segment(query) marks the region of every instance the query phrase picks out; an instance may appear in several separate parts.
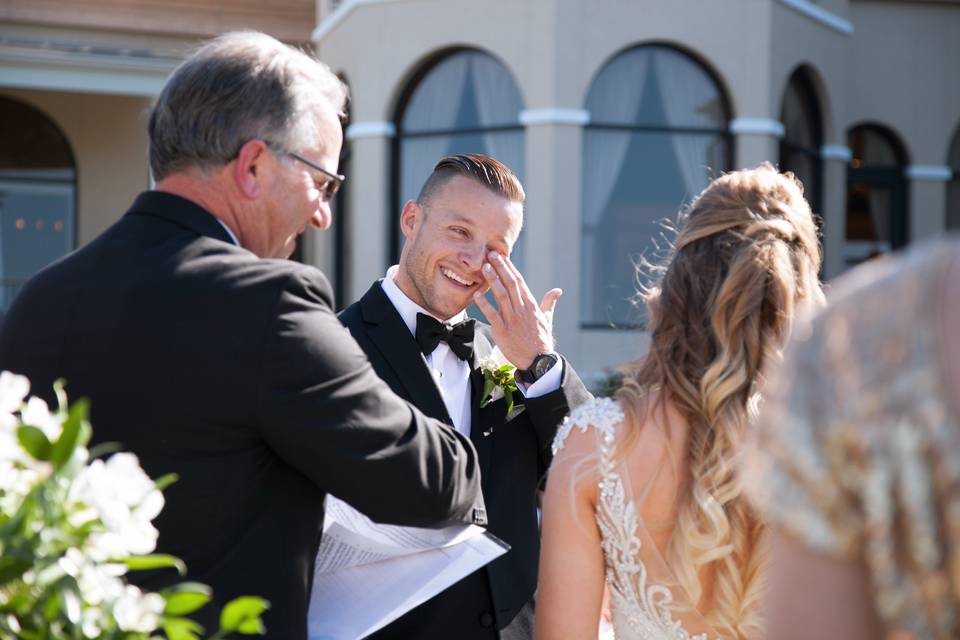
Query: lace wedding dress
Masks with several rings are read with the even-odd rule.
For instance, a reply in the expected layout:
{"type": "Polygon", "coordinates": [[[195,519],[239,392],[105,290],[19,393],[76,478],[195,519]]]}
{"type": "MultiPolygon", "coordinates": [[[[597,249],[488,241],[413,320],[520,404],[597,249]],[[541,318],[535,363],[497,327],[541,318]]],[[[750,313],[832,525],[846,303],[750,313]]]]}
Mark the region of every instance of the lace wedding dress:
{"type": "Polygon", "coordinates": [[[706,622],[686,596],[665,559],[654,544],[650,526],[639,515],[638,501],[633,498],[627,469],[613,460],[617,430],[625,418],[619,403],[607,398],[597,398],[577,408],[561,426],[554,442],[554,454],[561,450],[568,435],[575,429],[585,432],[592,430],[597,438],[597,461],[599,478],[599,497],[595,514],[600,533],[610,595],[614,629],[616,640],[714,640],[720,637],[706,622]]]}

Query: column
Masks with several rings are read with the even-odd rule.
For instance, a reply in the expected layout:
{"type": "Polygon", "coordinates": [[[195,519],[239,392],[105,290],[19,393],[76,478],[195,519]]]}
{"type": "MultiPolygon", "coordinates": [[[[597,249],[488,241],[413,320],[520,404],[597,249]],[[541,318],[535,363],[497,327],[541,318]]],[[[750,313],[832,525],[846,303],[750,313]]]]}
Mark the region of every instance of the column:
{"type": "Polygon", "coordinates": [[[582,355],[578,353],[580,310],[580,272],[582,149],[582,129],[590,115],[583,109],[547,107],[521,111],[520,121],[526,128],[526,200],[524,241],[526,253],[524,275],[534,295],[540,298],[549,288],[558,287],[565,291],[558,303],[554,324],[559,350],[572,360],[579,363],[582,355]]]}
{"type": "Polygon", "coordinates": [[[391,149],[395,130],[393,123],[384,121],[362,121],[351,124],[347,129],[346,136],[352,146],[350,167],[345,187],[350,189],[350,204],[349,227],[345,241],[347,251],[345,287],[349,301],[359,300],[373,281],[383,276],[388,266],[390,224],[395,220],[389,209],[391,149]]]}
{"type": "Polygon", "coordinates": [[[823,211],[819,212],[822,218],[822,237],[824,261],[823,270],[823,280],[829,280],[843,272],[845,268],[843,253],[846,239],[846,197],[847,169],[852,156],[851,150],[843,144],[830,144],[821,148],[821,157],[823,162],[822,203],[823,211]]]}
{"type": "Polygon", "coordinates": [[[909,201],[909,229],[908,236],[911,243],[922,239],[941,234],[946,230],[946,196],[947,184],[952,178],[953,172],[950,166],[942,165],[925,165],[915,164],[905,167],[905,176],[908,181],[909,201]]]}
{"type": "Polygon", "coordinates": [[[734,118],[729,125],[729,132],[735,136],[734,168],[749,168],[765,161],[777,163],[779,156],[779,141],[784,135],[784,125],[775,119],[759,117],[734,118]]]}

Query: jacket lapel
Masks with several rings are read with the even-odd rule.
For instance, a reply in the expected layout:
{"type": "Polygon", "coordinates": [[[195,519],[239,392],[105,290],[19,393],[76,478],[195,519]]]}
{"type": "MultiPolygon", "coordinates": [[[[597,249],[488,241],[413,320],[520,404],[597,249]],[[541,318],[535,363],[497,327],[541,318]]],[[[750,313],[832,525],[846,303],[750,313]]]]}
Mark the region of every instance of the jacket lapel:
{"type": "Polygon", "coordinates": [[[407,399],[427,415],[441,420],[451,425],[453,424],[436,383],[429,371],[414,338],[377,280],[360,301],[362,317],[367,324],[367,334],[403,386],[407,399]]]}
{"type": "Polygon", "coordinates": [[[474,340],[474,349],[473,360],[471,364],[471,439],[477,451],[480,465],[482,478],[487,479],[492,456],[494,421],[494,411],[495,403],[488,404],[485,408],[480,407],[483,390],[483,375],[479,365],[480,360],[490,354],[493,348],[491,343],[478,325],[474,340]]]}

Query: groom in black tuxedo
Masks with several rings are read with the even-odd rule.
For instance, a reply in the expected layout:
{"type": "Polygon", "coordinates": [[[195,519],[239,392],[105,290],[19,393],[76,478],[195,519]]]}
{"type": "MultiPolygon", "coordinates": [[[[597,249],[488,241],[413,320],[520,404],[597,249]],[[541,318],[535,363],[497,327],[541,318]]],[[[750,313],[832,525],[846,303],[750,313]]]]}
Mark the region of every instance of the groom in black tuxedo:
{"type": "Polygon", "coordinates": [[[539,553],[539,530],[536,492],[551,460],[551,444],[557,427],[572,407],[590,397],[573,369],[554,349],[551,318],[561,291],[553,288],[538,304],[508,257],[522,226],[524,192],[517,178],[505,165],[487,156],[468,154],[441,159],[415,201],[406,202],[400,221],[406,242],[399,262],[359,300],[339,315],[367,355],[376,371],[396,392],[428,415],[453,425],[471,439],[477,449],[490,531],[512,547],[507,554],[472,574],[371,637],[376,639],[449,638],[465,639],[532,638],[533,602],[539,553]],[[518,368],[512,410],[501,388],[495,388],[489,401],[484,395],[482,364],[498,354],[518,368]],[[466,308],[475,301],[490,323],[485,325],[466,318],[466,308]],[[488,289],[495,299],[496,308],[483,295],[488,289]]]}

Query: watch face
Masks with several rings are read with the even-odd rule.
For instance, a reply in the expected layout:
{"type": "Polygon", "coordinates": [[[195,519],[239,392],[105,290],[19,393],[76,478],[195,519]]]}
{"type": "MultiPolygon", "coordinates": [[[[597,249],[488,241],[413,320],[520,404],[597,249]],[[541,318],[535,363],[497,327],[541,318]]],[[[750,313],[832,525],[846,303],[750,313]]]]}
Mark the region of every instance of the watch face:
{"type": "Polygon", "coordinates": [[[539,378],[547,373],[557,361],[557,357],[552,354],[544,354],[539,356],[535,363],[533,368],[535,376],[539,378]]]}

